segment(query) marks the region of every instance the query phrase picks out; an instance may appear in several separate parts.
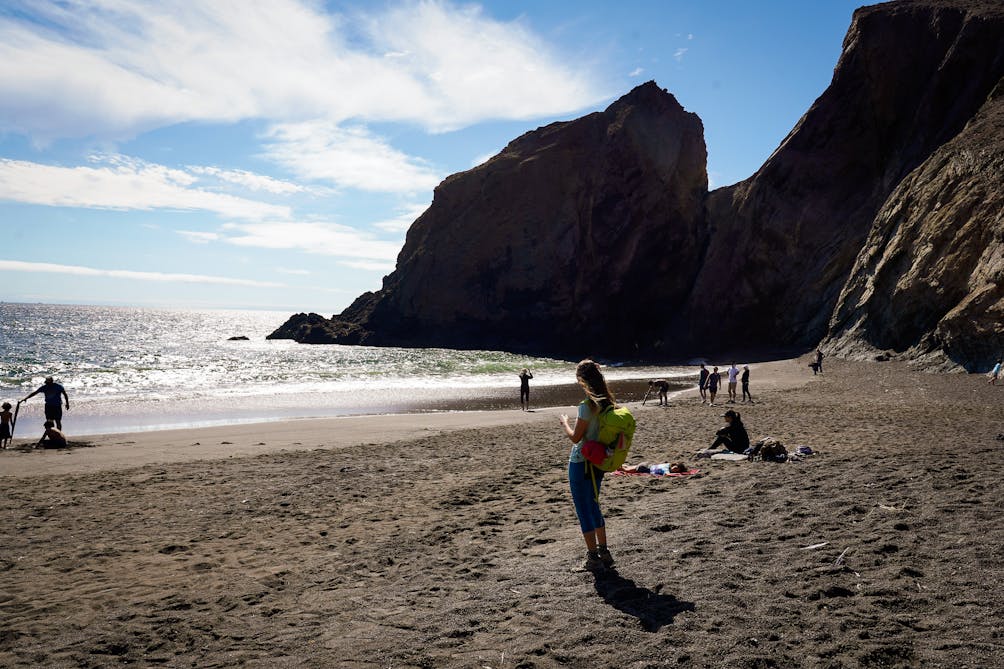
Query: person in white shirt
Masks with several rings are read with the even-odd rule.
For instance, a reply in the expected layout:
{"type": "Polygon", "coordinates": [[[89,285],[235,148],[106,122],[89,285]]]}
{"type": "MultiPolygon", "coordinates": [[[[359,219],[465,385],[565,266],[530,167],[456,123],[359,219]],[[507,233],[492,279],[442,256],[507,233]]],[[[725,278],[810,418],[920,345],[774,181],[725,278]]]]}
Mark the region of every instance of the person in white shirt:
{"type": "Polygon", "coordinates": [[[729,403],[736,403],[737,399],[737,382],[740,371],[734,362],[733,362],[728,370],[728,383],[729,403]]]}

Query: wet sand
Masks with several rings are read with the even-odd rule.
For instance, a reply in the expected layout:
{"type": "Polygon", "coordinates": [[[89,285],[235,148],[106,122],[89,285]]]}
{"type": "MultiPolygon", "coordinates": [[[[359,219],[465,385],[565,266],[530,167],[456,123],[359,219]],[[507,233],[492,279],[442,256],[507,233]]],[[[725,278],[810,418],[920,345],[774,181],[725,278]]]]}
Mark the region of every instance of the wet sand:
{"type": "MultiPolygon", "coordinates": [[[[1001,480],[1004,470],[1004,387],[990,388],[981,377],[918,374],[897,363],[827,363],[826,375],[813,378],[804,361],[777,363],[754,376],[755,406],[739,406],[752,435],[811,445],[819,455],[793,464],[698,461],[702,475],[683,479],[608,478],[602,496],[617,570],[596,575],[581,570],[582,548],[564,478],[568,447],[551,410],[527,415],[515,410],[482,425],[465,413],[457,425],[438,424],[425,434],[363,424],[351,439],[330,420],[267,424],[256,435],[193,430],[170,439],[198,444],[174,462],[156,462],[172,449],[147,455],[154,463],[125,469],[104,454],[126,445],[95,437],[95,447],[63,453],[0,454],[0,467],[23,460],[34,465],[24,476],[0,478],[4,509],[0,523],[0,666],[341,667],[996,667],[1004,656],[1004,530],[1001,480]],[[220,459],[219,446],[268,447],[220,459]]],[[[711,440],[723,407],[705,408],[688,392],[667,407],[633,407],[640,423],[631,462],[686,459],[711,440]]],[[[167,441],[164,433],[141,433],[130,438],[167,441]]]]}

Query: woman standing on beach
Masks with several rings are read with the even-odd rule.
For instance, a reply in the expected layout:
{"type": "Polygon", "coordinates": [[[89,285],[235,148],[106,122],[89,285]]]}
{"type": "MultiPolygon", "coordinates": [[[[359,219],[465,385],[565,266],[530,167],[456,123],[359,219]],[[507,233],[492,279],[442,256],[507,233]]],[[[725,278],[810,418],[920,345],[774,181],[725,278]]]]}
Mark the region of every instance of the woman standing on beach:
{"type": "Polygon", "coordinates": [[[594,468],[590,473],[581,450],[585,441],[597,439],[599,430],[598,415],[608,407],[617,405],[597,362],[587,359],[579,363],[576,370],[576,379],[585,392],[586,398],[579,405],[574,428],[569,422],[568,415],[562,415],[559,420],[567,436],[573,443],[569,459],[568,475],[573,502],[587,550],[585,568],[593,570],[612,566],[614,561],[607,547],[605,524],[598,502],[598,495],[604,471],[594,468]],[[595,490],[592,482],[595,476],[595,490]]]}

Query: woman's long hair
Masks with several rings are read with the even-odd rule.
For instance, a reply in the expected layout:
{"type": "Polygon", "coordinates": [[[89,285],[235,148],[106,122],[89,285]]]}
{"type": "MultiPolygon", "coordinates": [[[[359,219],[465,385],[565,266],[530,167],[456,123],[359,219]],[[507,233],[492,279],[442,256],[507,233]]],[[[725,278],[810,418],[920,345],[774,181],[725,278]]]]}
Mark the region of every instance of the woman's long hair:
{"type": "Polygon", "coordinates": [[[616,398],[610,390],[598,364],[590,359],[585,359],[578,364],[576,370],[576,378],[583,386],[588,399],[594,410],[603,409],[609,406],[616,406],[616,398]]]}

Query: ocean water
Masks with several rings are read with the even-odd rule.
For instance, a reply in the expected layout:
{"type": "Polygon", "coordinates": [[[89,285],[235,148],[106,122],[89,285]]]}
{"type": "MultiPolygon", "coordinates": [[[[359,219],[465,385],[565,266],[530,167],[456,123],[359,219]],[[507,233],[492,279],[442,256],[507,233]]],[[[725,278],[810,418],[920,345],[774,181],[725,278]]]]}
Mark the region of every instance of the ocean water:
{"type": "MultiPolygon", "coordinates": [[[[39,387],[46,376],[53,375],[67,389],[72,409],[64,414],[64,426],[72,435],[145,430],[323,416],[455,409],[474,399],[494,399],[497,406],[518,406],[518,371],[527,366],[534,370],[534,387],[573,383],[575,366],[570,362],[488,351],[300,345],[287,340],[269,341],[264,337],[285,321],[289,314],[269,311],[194,310],[0,303],[0,397],[13,403],[39,387]],[[237,335],[247,336],[250,341],[227,341],[237,335]]],[[[609,378],[690,377],[691,369],[618,366],[607,369],[609,378]]],[[[43,419],[41,395],[21,407],[18,434],[33,433],[43,419]],[[23,420],[31,429],[21,430],[23,420]]]]}

